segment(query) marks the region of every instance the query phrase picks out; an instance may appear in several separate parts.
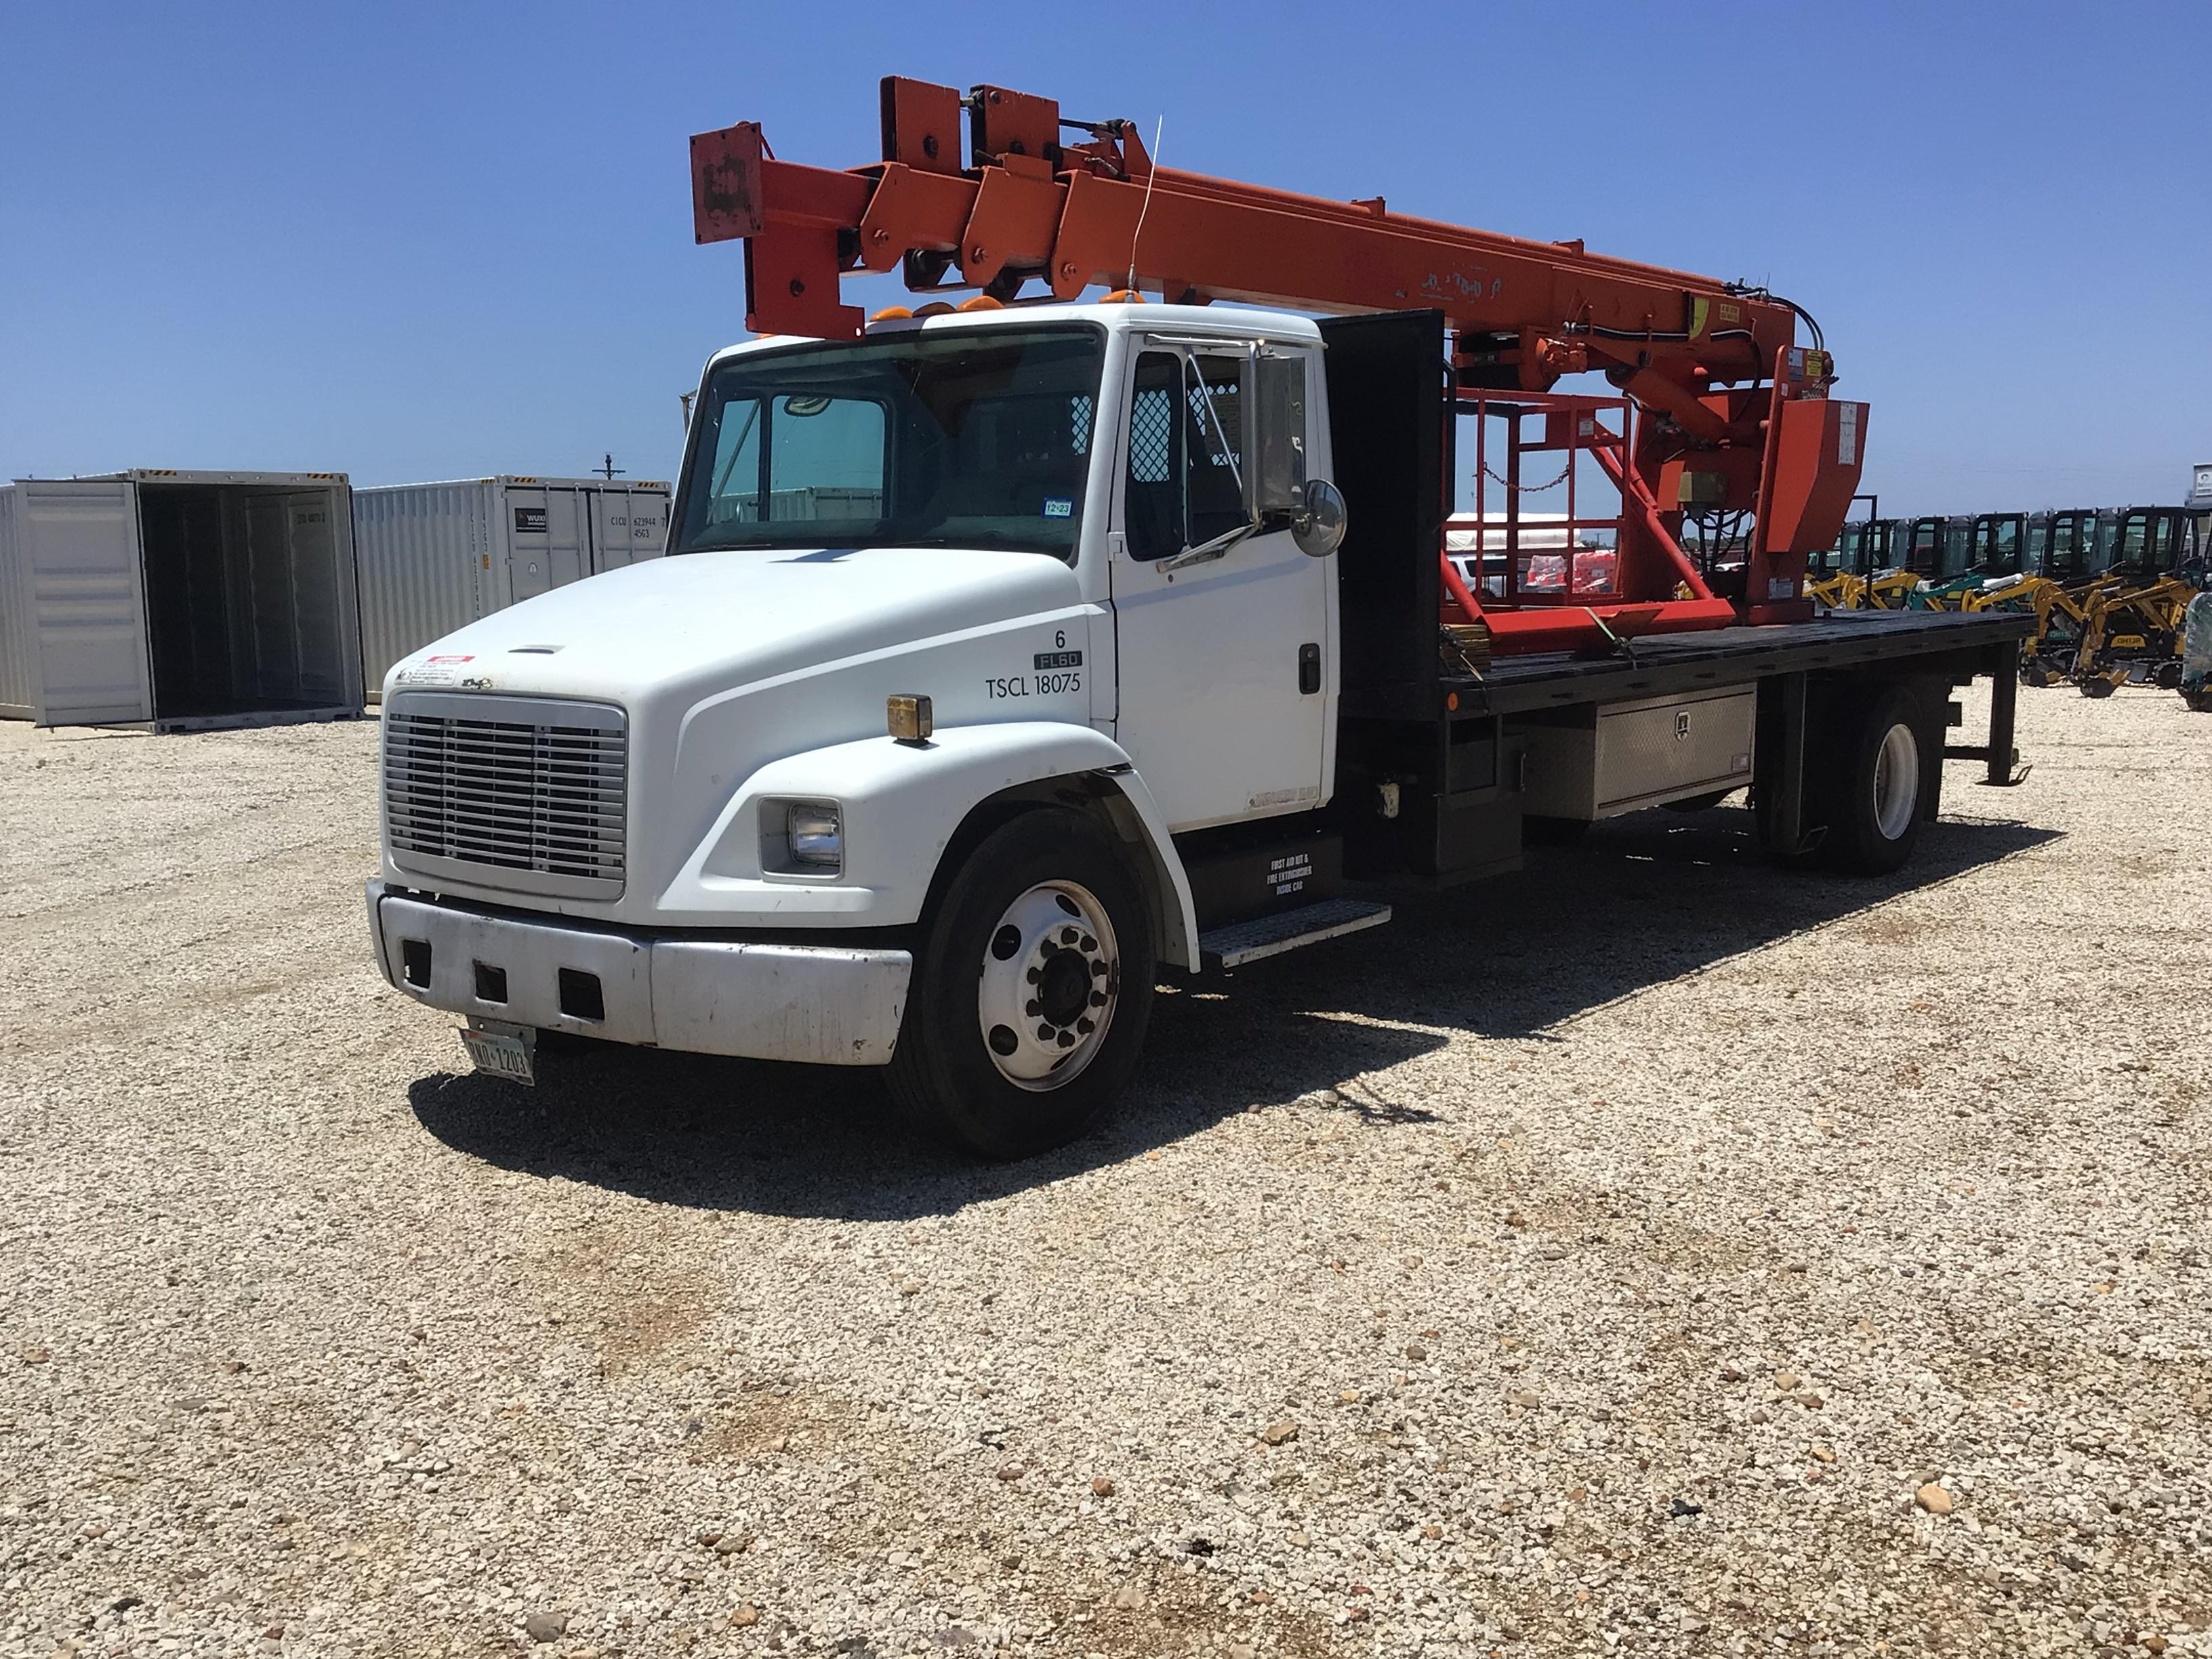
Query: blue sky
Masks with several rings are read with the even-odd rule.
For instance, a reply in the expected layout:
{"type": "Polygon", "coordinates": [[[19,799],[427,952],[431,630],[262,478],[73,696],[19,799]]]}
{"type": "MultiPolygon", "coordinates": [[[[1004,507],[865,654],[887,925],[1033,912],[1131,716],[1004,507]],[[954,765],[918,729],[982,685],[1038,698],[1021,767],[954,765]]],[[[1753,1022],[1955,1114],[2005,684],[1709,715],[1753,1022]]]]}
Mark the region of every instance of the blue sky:
{"type": "Polygon", "coordinates": [[[680,450],[678,398],[711,349],[743,334],[740,251],[692,245],[685,142],[691,132],[757,118],[783,156],[844,167],[874,158],[878,76],[1000,83],[1058,96],[1070,114],[1164,118],[1168,163],[1342,198],[1382,192],[1396,209],[1771,284],[1820,316],[1851,395],[1871,401],[1867,481],[1890,514],[2177,499],[2212,440],[2212,5],[1478,5],[920,9],[862,0],[801,5],[112,6],[14,2],[3,32],[11,64],[0,106],[0,477],[154,465],[348,470],[359,483],[587,468],[608,450],[633,477],[667,476],[680,450]]]}

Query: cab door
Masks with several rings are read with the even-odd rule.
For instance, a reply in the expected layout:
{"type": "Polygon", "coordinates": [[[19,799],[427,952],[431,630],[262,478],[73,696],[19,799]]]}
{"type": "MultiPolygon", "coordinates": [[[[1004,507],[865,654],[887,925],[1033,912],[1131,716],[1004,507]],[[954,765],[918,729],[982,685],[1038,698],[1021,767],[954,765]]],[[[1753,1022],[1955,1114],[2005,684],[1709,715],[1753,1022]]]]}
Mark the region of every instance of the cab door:
{"type": "MultiPolygon", "coordinates": [[[[1326,749],[1333,728],[1336,678],[1334,618],[1335,557],[1309,557],[1285,529],[1247,537],[1216,556],[1190,560],[1188,550],[1234,532],[1245,521],[1239,485],[1249,357],[1222,348],[1181,349],[1146,345],[1133,353],[1127,391],[1110,574],[1117,662],[1116,735],[1174,831],[1319,807],[1326,795],[1326,749]]],[[[1304,367],[1305,456],[1316,455],[1319,367],[1312,350],[1282,348],[1304,367]]]]}

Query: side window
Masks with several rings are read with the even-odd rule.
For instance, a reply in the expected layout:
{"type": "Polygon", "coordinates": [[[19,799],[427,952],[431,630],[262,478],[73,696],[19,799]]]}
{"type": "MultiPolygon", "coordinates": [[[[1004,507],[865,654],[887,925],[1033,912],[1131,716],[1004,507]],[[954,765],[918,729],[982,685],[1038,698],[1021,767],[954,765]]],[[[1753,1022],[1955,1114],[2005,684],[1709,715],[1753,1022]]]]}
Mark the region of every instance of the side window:
{"type": "Polygon", "coordinates": [[[1130,556],[1147,560],[1170,556],[1240,527],[1244,522],[1240,477],[1244,363],[1241,357],[1200,356],[1188,362],[1176,352],[1146,351],[1139,356],[1133,380],[1125,495],[1125,525],[1130,556]]]}
{"type": "Polygon", "coordinates": [[[1181,552],[1185,545],[1182,492],[1184,422],[1177,416],[1182,404],[1182,359],[1175,353],[1148,351],[1140,355],[1134,377],[1126,489],[1127,549],[1133,558],[1152,560],[1181,552]]]}
{"type": "Polygon", "coordinates": [[[1187,379],[1185,410],[1194,433],[1188,483],[1189,543],[1194,546],[1237,529],[1246,522],[1239,478],[1243,463],[1243,358],[1199,356],[1193,360],[1196,373],[1187,379]]]}

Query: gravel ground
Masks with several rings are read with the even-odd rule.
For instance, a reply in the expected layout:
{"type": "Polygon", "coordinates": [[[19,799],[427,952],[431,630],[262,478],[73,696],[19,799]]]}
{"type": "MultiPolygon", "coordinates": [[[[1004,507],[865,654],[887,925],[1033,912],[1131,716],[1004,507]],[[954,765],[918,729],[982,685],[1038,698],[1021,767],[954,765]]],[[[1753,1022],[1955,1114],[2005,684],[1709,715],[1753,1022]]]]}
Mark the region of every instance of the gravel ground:
{"type": "Polygon", "coordinates": [[[2022,698],[2027,787],[1989,792],[1953,766],[1948,811],[1906,878],[1851,884],[1759,864],[1741,810],[1640,816],[1382,931],[1164,996],[1142,1079],[1115,1127],[1065,1153],[1013,1169],[961,1164],[896,1126],[872,1078],[628,1052],[567,1061],[533,1094],[461,1075],[450,1025],[384,989],[369,963],[358,884],[374,868],[371,723],[176,738],[0,731],[0,1653],[300,1655],[1017,1652],[1057,1655],[2212,1652],[2212,1311],[2208,1311],[2212,723],[2148,690],[2095,704],[2057,690],[2022,698]]]}

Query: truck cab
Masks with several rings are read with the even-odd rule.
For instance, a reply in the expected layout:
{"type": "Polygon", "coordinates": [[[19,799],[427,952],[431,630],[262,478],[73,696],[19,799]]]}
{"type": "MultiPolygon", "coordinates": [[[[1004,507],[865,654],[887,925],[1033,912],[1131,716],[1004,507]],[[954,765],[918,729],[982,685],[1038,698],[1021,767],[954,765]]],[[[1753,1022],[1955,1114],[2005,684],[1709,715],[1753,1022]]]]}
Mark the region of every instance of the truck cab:
{"type": "MultiPolygon", "coordinates": [[[[1196,969],[1200,935],[1182,836],[1310,817],[1328,803],[1335,769],[1337,546],[1320,334],[1310,320],[1225,307],[1070,305],[885,318],[863,340],[759,339],[720,352],[707,366],[675,502],[668,557],[547,593],[459,630],[391,671],[385,685],[382,880],[370,895],[386,976],[421,1000],[520,1030],[823,1062],[883,1065],[939,1115],[982,1096],[997,1109],[951,1127],[988,1152],[1059,1139],[1120,1082],[1159,961],[1196,969]],[[905,1009],[927,980],[942,980],[981,1038],[948,1061],[905,1009]],[[925,911],[959,908],[961,968],[929,974],[925,911]],[[1004,871],[1056,871],[1001,892],[1004,871]]],[[[1252,872],[1250,902],[1298,896],[1317,872],[1297,847],[1273,852],[1252,872]]]]}

